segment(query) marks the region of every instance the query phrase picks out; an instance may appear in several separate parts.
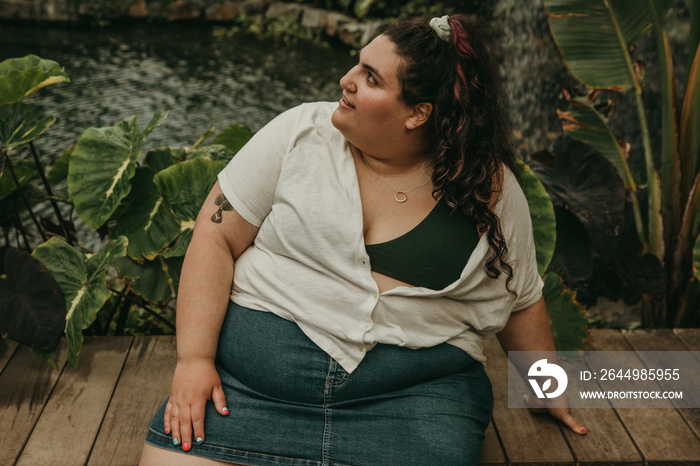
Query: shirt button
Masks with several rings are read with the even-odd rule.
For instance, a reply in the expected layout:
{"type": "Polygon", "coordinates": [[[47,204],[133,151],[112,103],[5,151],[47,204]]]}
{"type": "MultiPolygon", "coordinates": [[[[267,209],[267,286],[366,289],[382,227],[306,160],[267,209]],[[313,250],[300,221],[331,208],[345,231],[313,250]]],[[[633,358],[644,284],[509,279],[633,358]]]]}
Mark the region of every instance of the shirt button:
{"type": "Polygon", "coordinates": [[[375,293],[373,296],[374,299],[378,299],[378,294],[375,293]]]}
{"type": "Polygon", "coordinates": [[[362,264],[365,265],[366,265],[366,261],[364,260],[362,260],[362,264]]]}

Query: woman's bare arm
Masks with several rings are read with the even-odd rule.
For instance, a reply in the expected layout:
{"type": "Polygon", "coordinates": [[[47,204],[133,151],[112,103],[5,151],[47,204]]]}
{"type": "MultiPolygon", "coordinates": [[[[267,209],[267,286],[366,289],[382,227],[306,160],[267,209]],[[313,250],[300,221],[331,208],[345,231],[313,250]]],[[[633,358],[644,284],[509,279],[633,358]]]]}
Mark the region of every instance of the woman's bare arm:
{"type": "MultiPolygon", "coordinates": [[[[512,351],[556,351],[544,298],[541,298],[538,302],[523,310],[512,313],[505,327],[497,336],[502,347],[505,352],[512,351]]],[[[564,423],[574,432],[582,434],[587,432],[571,414],[567,404],[563,407],[553,407],[547,408],[550,414],[564,423]]],[[[537,358],[535,355],[530,363],[534,363],[537,358]]],[[[532,410],[539,411],[535,406],[532,410]]],[[[522,374],[523,368],[518,368],[522,374]]]]}
{"type": "Polygon", "coordinates": [[[219,378],[214,366],[219,335],[228,305],[234,270],[234,261],[253,241],[259,229],[245,220],[230,206],[217,182],[209,194],[196,220],[192,239],[186,254],[180,280],[177,307],[177,346],[178,360],[171,389],[171,396],[166,408],[164,421],[167,434],[172,432],[174,444],[182,443],[184,450],[191,448],[193,432],[196,439],[204,439],[204,408],[207,401],[211,398],[220,414],[227,414],[226,402],[219,378]]]}

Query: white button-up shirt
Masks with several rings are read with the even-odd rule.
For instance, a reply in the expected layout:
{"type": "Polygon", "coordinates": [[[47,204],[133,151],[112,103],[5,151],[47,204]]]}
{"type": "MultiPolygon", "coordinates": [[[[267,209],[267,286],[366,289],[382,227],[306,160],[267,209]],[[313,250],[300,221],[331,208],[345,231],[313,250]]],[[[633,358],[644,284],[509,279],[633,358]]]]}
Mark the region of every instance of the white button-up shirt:
{"type": "Polygon", "coordinates": [[[219,175],[221,189],[234,209],[246,220],[260,229],[254,243],[236,260],[231,300],[244,307],[269,312],[297,323],[304,333],[351,373],[376,343],[384,343],[416,348],[429,347],[448,342],[483,363],[482,337],[503,329],[511,312],[525,308],[540,300],[543,283],[538,274],[532,230],[527,201],[513,173],[506,169],[502,192],[493,210],[499,218],[509,252],[507,260],[515,272],[511,287],[517,298],[506,290],[504,273],[497,279],[488,278],[484,266],[489,250],[486,235],[482,236],[457,281],[440,290],[402,286],[381,293],[371,274],[370,261],[365,249],[361,200],[354,162],[348,143],[331,122],[331,115],[338,103],[303,104],[280,115],[258,132],[219,175]]]}

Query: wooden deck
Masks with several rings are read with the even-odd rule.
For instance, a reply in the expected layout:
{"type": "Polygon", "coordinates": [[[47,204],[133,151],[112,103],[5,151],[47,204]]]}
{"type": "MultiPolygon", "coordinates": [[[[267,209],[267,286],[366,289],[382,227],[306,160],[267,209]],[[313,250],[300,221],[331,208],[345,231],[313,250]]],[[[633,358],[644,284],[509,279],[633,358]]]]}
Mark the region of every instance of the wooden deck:
{"type": "MultiPolygon", "coordinates": [[[[75,371],[59,360],[59,370],[52,370],[32,356],[29,350],[10,341],[0,340],[0,465],[133,465],[138,463],[145,433],[153,413],[168,393],[175,362],[175,338],[167,337],[123,337],[87,339],[81,357],[81,367],[75,371]]],[[[629,465],[676,464],[681,465],[700,464],[700,409],[592,409],[575,411],[575,415],[590,431],[585,437],[573,434],[545,415],[535,415],[524,409],[507,409],[506,359],[494,338],[487,343],[488,372],[493,382],[496,399],[495,412],[484,443],[482,463],[492,465],[544,464],[549,465],[588,465],[619,464],[629,465]]],[[[631,331],[597,330],[589,345],[591,350],[700,350],[700,329],[677,330],[631,331]]]]}

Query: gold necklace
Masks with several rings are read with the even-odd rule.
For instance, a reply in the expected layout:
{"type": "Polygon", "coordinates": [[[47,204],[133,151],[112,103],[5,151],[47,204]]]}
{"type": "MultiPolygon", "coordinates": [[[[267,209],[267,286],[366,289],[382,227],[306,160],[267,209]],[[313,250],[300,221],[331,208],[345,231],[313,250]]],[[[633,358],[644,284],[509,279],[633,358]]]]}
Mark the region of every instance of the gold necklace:
{"type": "Polygon", "coordinates": [[[372,169],[367,162],[362,151],[360,151],[361,158],[369,170],[376,176],[388,187],[395,193],[395,198],[396,202],[401,203],[406,202],[408,197],[407,194],[414,190],[424,186],[431,182],[430,178],[425,171],[425,165],[427,161],[423,162],[421,169],[423,173],[428,179],[425,183],[419,184],[408,190],[404,191],[399,191],[394,188],[381,176],[372,169]]]}

